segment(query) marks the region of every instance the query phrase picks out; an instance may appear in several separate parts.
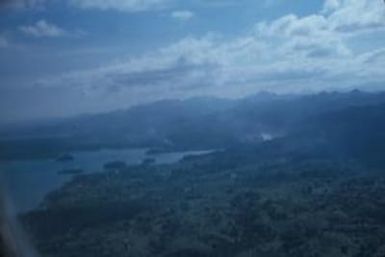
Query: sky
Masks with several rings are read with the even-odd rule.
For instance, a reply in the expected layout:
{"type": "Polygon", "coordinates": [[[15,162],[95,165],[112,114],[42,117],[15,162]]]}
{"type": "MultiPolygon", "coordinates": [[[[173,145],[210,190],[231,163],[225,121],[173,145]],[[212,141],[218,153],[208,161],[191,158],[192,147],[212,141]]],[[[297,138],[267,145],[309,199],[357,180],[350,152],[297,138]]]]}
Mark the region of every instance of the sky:
{"type": "Polygon", "coordinates": [[[311,93],[328,90],[345,91],[355,89],[374,91],[385,89],[385,4],[383,0],[178,0],[0,0],[0,123],[76,115],[86,113],[106,112],[162,99],[192,97],[196,96],[241,97],[263,91],[282,93],[311,93]]]}

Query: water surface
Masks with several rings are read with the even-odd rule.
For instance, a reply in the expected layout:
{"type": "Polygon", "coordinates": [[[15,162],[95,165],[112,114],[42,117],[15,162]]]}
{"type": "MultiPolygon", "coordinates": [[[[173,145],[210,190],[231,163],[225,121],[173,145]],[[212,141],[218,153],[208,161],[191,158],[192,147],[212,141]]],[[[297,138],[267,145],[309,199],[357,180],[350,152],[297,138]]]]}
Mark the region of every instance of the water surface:
{"type": "Polygon", "coordinates": [[[157,164],[175,163],[187,155],[193,155],[207,153],[207,151],[197,151],[183,152],[163,153],[150,156],[146,154],[147,149],[129,149],[109,150],[105,149],[101,150],[88,152],[73,152],[74,160],[67,162],[61,162],[51,159],[45,159],[22,161],[10,161],[0,163],[0,167],[2,174],[2,178],[5,182],[4,184],[8,193],[13,210],[18,213],[27,211],[37,207],[46,194],[58,188],[74,176],[70,174],[59,174],[59,171],[71,169],[82,169],[86,173],[101,172],[105,163],[113,161],[123,161],[129,165],[139,164],[148,157],[156,159],[157,164]]]}

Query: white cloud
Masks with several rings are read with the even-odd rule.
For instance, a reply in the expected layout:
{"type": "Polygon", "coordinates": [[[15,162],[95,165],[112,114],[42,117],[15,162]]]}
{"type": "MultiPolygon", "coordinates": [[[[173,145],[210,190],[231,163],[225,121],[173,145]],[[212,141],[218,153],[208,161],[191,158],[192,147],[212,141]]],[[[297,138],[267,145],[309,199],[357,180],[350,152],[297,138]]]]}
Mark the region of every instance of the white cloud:
{"type": "Polygon", "coordinates": [[[362,35],[363,31],[369,33],[374,29],[373,24],[383,24],[376,4],[372,4],[372,0],[347,0],[343,1],[326,1],[323,9],[317,13],[303,17],[288,15],[272,21],[258,23],[253,31],[237,38],[224,38],[220,36],[210,35],[199,38],[187,37],[167,47],[150,52],[139,57],[129,59],[95,69],[66,74],[60,77],[40,81],[41,86],[56,86],[65,85],[77,88],[87,95],[99,96],[104,99],[107,93],[126,102],[128,97],[138,99],[147,99],[151,96],[159,98],[168,97],[187,96],[204,93],[231,96],[239,96],[260,90],[269,90],[278,92],[311,91],[330,89],[343,89],[385,82],[384,63],[385,58],[384,49],[368,47],[358,51],[351,46],[372,40],[375,36],[362,35]],[[364,20],[350,17],[354,14],[361,16],[364,20]],[[361,14],[364,10],[373,15],[361,14]]]}
{"type": "Polygon", "coordinates": [[[161,8],[165,6],[171,0],[70,0],[71,4],[77,7],[87,9],[93,9],[108,10],[112,9],[122,11],[135,12],[161,8]]]}
{"type": "MultiPolygon", "coordinates": [[[[71,6],[83,9],[115,10],[130,12],[134,12],[143,11],[147,10],[160,9],[166,6],[171,2],[176,0],[70,0],[65,2],[71,6]]],[[[51,1],[48,0],[5,0],[0,2],[0,7],[22,8],[44,8],[45,5],[51,1]]]]}
{"type": "Polygon", "coordinates": [[[20,26],[19,29],[24,33],[31,36],[38,37],[61,37],[70,35],[70,33],[61,28],[54,24],[48,22],[44,20],[40,20],[35,23],[36,24],[30,25],[20,26]]]}
{"type": "Polygon", "coordinates": [[[329,22],[330,27],[336,30],[344,31],[349,32],[365,29],[372,29],[378,27],[385,27],[385,13],[384,2],[381,0],[326,0],[324,8],[324,14],[327,18],[329,22]]]}
{"type": "Polygon", "coordinates": [[[179,10],[171,13],[171,17],[178,20],[185,21],[192,19],[195,15],[193,12],[186,10],[179,10]]]}
{"type": "Polygon", "coordinates": [[[341,1],[339,0],[325,0],[324,6],[323,8],[323,12],[327,12],[334,11],[339,8],[340,8],[341,5],[341,1]]]}

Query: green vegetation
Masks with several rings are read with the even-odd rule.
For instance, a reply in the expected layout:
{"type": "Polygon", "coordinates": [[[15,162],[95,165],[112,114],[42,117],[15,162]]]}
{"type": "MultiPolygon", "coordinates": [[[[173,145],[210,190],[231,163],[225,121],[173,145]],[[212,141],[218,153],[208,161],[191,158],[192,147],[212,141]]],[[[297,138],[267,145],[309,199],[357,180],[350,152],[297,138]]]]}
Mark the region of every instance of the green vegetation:
{"type": "Polygon", "coordinates": [[[365,168],[356,160],[343,160],[315,156],[299,160],[294,153],[288,158],[264,156],[261,162],[253,149],[237,149],[237,154],[226,151],[200,157],[188,158],[178,164],[163,166],[142,166],[128,167],[120,173],[111,172],[80,176],[46,198],[40,209],[23,216],[23,221],[34,239],[34,243],[44,256],[205,256],[329,256],[383,257],[385,253],[385,175],[377,170],[365,168]],[[239,158],[249,155],[256,155],[248,161],[239,162],[239,158]]]}
{"type": "Polygon", "coordinates": [[[61,170],[57,173],[59,174],[66,175],[70,174],[71,175],[75,175],[80,174],[84,172],[82,169],[63,169],[65,170],[61,170]]]}
{"type": "MultiPolygon", "coordinates": [[[[215,146],[223,150],[201,156],[190,156],[174,165],[154,165],[150,159],[141,165],[130,167],[121,162],[106,163],[106,172],[89,175],[80,175],[60,189],[48,195],[39,209],[23,215],[22,220],[34,243],[44,257],[105,257],[109,256],[156,257],[341,257],[385,257],[385,249],[385,103],[384,94],[367,94],[354,91],[347,94],[333,93],[302,97],[274,97],[268,100],[244,99],[234,105],[226,105],[225,109],[215,109],[214,113],[188,111],[185,117],[181,111],[182,102],[164,103],[132,110],[129,114],[137,119],[142,129],[155,127],[148,135],[130,138],[152,142],[153,152],[215,146]],[[257,137],[266,129],[280,136],[266,142],[257,137]],[[153,120],[148,117],[158,117],[162,110],[171,111],[170,117],[153,120]],[[154,135],[159,145],[152,140],[154,135]]],[[[122,134],[114,132],[114,136],[123,138],[122,134]]]]}
{"type": "MultiPolygon", "coordinates": [[[[354,131],[356,124],[365,124],[368,119],[378,121],[383,116],[385,99],[385,93],[368,93],[356,91],[345,93],[324,93],[300,96],[290,95],[258,94],[254,96],[235,100],[230,100],[211,98],[194,98],[181,101],[177,100],[162,101],[135,107],[127,110],[95,115],[88,115],[65,119],[55,120],[40,124],[0,128],[0,160],[15,159],[56,158],[62,154],[75,151],[84,151],[105,148],[151,148],[150,153],[155,153],[171,151],[213,149],[222,149],[241,144],[255,144],[263,141],[263,134],[267,133],[274,136],[281,136],[297,133],[302,134],[304,130],[313,132],[327,130],[332,133],[339,132],[348,127],[353,134],[365,133],[365,126],[354,131]],[[337,122],[334,126],[332,121],[338,121],[342,115],[344,122],[337,122]],[[367,112],[371,115],[365,119],[367,112]],[[343,111],[348,108],[348,112],[343,111]]],[[[385,131],[380,129],[373,135],[385,136],[381,131],[385,131]]]]}

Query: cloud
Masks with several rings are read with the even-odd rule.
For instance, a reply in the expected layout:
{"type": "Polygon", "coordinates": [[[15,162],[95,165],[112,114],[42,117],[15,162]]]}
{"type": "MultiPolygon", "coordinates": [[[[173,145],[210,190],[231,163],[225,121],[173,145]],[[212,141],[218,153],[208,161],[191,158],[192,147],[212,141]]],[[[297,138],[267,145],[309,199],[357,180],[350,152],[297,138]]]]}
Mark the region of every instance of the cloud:
{"type": "Polygon", "coordinates": [[[334,11],[340,8],[342,3],[340,0],[325,0],[323,8],[323,12],[326,13],[332,11],[334,11]]]}
{"type": "MultiPolygon", "coordinates": [[[[86,95],[104,99],[109,96],[113,98],[117,97],[126,102],[128,98],[155,100],[153,98],[190,96],[196,94],[212,94],[232,97],[245,95],[260,90],[268,90],[277,92],[316,91],[331,89],[344,89],[385,82],[385,75],[383,71],[385,57],[384,50],[373,47],[364,47],[371,40],[375,40],[377,34],[372,34],[375,24],[382,24],[382,19],[378,14],[378,9],[385,11],[372,0],[347,0],[343,1],[326,1],[324,7],[317,13],[301,17],[290,14],[268,22],[260,22],[255,25],[253,30],[235,38],[228,38],[218,35],[209,34],[203,37],[186,37],[166,47],[148,52],[138,57],[134,57],[94,69],[69,73],[53,78],[45,78],[37,84],[44,87],[66,86],[76,88],[86,95]],[[352,13],[364,18],[360,20],[351,17],[352,13]],[[363,10],[372,15],[360,14],[363,10]]],[[[375,30],[382,29],[376,25],[375,30]]]]}
{"type": "Polygon", "coordinates": [[[63,83],[74,86],[82,86],[89,93],[94,90],[95,92],[104,91],[109,91],[109,88],[131,89],[135,88],[150,89],[156,87],[162,88],[167,85],[171,85],[182,88],[191,86],[194,84],[208,82],[207,78],[216,66],[216,62],[211,60],[205,55],[205,51],[212,49],[213,46],[209,36],[201,39],[186,38],[172,45],[144,55],[140,57],[127,60],[104,66],[94,69],[63,74],[62,76],[40,81],[39,84],[48,87],[59,86],[63,83]],[[95,80],[100,81],[95,84],[95,80]]]}
{"type": "MultiPolygon", "coordinates": [[[[176,0],[69,0],[64,2],[70,6],[83,9],[113,10],[123,11],[128,12],[135,12],[151,10],[162,9],[170,3],[176,0]]],[[[2,0],[0,3],[0,7],[11,8],[40,8],[44,7],[47,3],[56,1],[42,0],[2,0]]]]}
{"type": "Polygon", "coordinates": [[[359,30],[364,30],[376,28],[383,27],[385,26],[385,13],[384,2],[380,0],[326,0],[323,11],[323,14],[328,18],[329,26],[335,30],[338,30],[344,32],[353,32],[359,30]]]}
{"type": "Polygon", "coordinates": [[[35,37],[59,37],[68,36],[72,33],[70,33],[54,24],[48,22],[44,20],[40,20],[35,23],[36,24],[30,25],[21,26],[19,27],[20,31],[21,31],[27,35],[29,35],[35,37]]]}
{"type": "Polygon", "coordinates": [[[5,37],[0,35],[0,48],[5,48],[9,46],[9,42],[8,41],[5,37]]]}
{"type": "Polygon", "coordinates": [[[115,10],[131,12],[143,11],[148,10],[161,8],[168,4],[172,0],[72,0],[68,1],[74,6],[84,9],[90,9],[111,10],[115,10]]]}
{"type": "Polygon", "coordinates": [[[192,19],[195,15],[193,12],[186,10],[179,10],[171,13],[171,17],[178,20],[185,21],[192,19]]]}
{"type": "Polygon", "coordinates": [[[31,8],[42,7],[46,2],[46,0],[1,0],[0,3],[0,8],[23,8],[21,9],[27,8],[31,8]]]}

